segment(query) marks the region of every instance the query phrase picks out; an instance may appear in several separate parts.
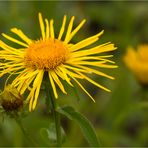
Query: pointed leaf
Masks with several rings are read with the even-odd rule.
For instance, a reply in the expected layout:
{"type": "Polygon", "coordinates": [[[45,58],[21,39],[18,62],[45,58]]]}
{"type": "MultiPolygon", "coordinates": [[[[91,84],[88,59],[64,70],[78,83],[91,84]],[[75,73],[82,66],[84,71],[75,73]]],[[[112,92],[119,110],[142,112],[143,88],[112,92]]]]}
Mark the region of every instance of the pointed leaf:
{"type": "Polygon", "coordinates": [[[97,136],[93,127],[87,118],[82,115],[82,114],[77,111],[76,112],[74,108],[70,106],[65,106],[67,107],[59,108],[57,110],[58,112],[66,116],[71,120],[75,121],[79,126],[81,129],[83,134],[90,145],[90,146],[95,147],[99,147],[100,145],[98,141],[97,136]]]}

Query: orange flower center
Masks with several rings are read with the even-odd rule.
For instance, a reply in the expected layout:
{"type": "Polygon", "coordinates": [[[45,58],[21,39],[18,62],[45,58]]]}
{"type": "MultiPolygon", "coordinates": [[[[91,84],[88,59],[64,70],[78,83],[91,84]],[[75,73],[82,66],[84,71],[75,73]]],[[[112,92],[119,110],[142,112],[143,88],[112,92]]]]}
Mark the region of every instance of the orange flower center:
{"type": "Polygon", "coordinates": [[[51,39],[50,37],[50,39],[43,41],[44,40],[37,41],[31,44],[27,49],[25,57],[26,66],[29,67],[40,69],[49,70],[55,69],[58,66],[62,64],[68,59],[69,53],[68,48],[60,41],[56,39],[51,39]]]}

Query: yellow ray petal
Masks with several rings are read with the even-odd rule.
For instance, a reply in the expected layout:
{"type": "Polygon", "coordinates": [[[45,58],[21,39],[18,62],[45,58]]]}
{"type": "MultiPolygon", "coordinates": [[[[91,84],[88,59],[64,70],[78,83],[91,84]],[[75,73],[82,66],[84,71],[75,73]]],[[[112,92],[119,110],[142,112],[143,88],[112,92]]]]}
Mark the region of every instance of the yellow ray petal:
{"type": "Polygon", "coordinates": [[[51,20],[50,21],[50,35],[53,40],[55,38],[54,31],[53,23],[54,23],[53,19],[51,20]]]}
{"type": "MultiPolygon", "coordinates": [[[[51,84],[55,98],[56,98],[57,100],[58,96],[55,84],[54,83],[53,79],[50,73],[50,70],[48,73],[51,84]]],[[[49,87],[49,89],[50,89],[50,88],[49,87]]]]}
{"type": "Polygon", "coordinates": [[[118,66],[116,65],[110,65],[101,63],[101,64],[98,65],[98,67],[105,68],[118,68],[118,66]]]}
{"type": "Polygon", "coordinates": [[[31,69],[27,70],[27,71],[26,75],[20,78],[20,80],[23,80],[33,76],[39,73],[39,70],[29,70],[31,69]]]}
{"type": "Polygon", "coordinates": [[[32,82],[36,75],[38,75],[38,72],[40,71],[35,71],[35,73],[33,72],[29,72],[29,71],[25,73],[26,74],[22,76],[18,79],[18,83],[14,86],[18,85],[17,89],[19,90],[22,95],[23,93],[29,86],[31,82],[32,82]]]}
{"type": "Polygon", "coordinates": [[[23,69],[25,70],[22,70],[21,74],[20,74],[12,81],[12,85],[15,86],[19,81],[21,77],[23,77],[27,72],[28,74],[28,69],[23,69]]]}
{"type": "Polygon", "coordinates": [[[58,35],[58,40],[61,40],[63,34],[65,29],[66,19],[66,15],[64,15],[62,26],[60,30],[59,37],[58,35]]]}
{"type": "Polygon", "coordinates": [[[50,72],[51,75],[53,79],[59,87],[63,93],[67,94],[67,93],[64,88],[64,87],[58,77],[56,73],[52,71],[53,72],[50,72]]]}
{"type": "Polygon", "coordinates": [[[30,97],[31,95],[29,103],[29,110],[31,113],[32,109],[32,106],[34,98],[33,96],[34,96],[35,91],[33,91],[29,94],[31,94],[30,97]]]}
{"type": "Polygon", "coordinates": [[[43,40],[45,39],[45,28],[43,20],[42,15],[43,14],[39,13],[39,22],[41,30],[41,32],[43,40]]]}
{"type": "Polygon", "coordinates": [[[84,24],[86,22],[85,18],[84,20],[82,20],[80,24],[72,31],[69,37],[69,39],[67,39],[67,44],[73,37],[80,29],[84,24]]]}
{"type": "MultiPolygon", "coordinates": [[[[114,47],[114,44],[109,44],[107,45],[103,47],[103,46],[99,48],[98,52],[96,53],[100,53],[112,51],[117,49],[117,47],[114,47]]],[[[94,51],[95,53],[95,50],[94,51]]]]}
{"type": "Polygon", "coordinates": [[[100,67],[101,65],[102,64],[107,62],[103,61],[91,61],[93,62],[87,61],[78,61],[70,62],[69,60],[69,64],[71,64],[72,66],[72,64],[85,65],[93,66],[100,67]]]}
{"type": "Polygon", "coordinates": [[[91,44],[95,42],[100,38],[98,37],[102,35],[104,31],[102,31],[97,34],[91,37],[85,39],[72,46],[70,49],[72,51],[76,51],[91,44]]]}
{"type": "Polygon", "coordinates": [[[115,62],[111,60],[105,59],[98,56],[98,60],[106,61],[106,62],[110,63],[115,64],[115,62]]]}
{"type": "MultiPolygon", "coordinates": [[[[27,96],[26,101],[30,101],[31,100],[31,98],[33,99],[34,96],[33,94],[34,93],[34,89],[32,87],[31,90],[28,96],[27,96]]],[[[32,100],[33,101],[33,100],[32,100]]]]}
{"type": "Polygon", "coordinates": [[[70,78],[68,77],[66,71],[65,73],[64,69],[60,68],[59,66],[55,71],[56,74],[64,80],[71,86],[73,87],[72,83],[70,82],[70,78]]]}
{"type": "Polygon", "coordinates": [[[10,68],[14,67],[17,67],[24,66],[24,62],[23,64],[22,61],[18,61],[14,62],[16,61],[12,61],[10,62],[0,63],[0,66],[3,66],[5,69],[6,67],[9,68],[12,67],[10,68]]]}
{"type": "Polygon", "coordinates": [[[47,19],[45,19],[46,27],[46,39],[50,38],[49,37],[49,23],[47,19]]]}
{"type": "Polygon", "coordinates": [[[67,44],[67,48],[71,48],[73,45],[74,44],[67,44]]]}
{"type": "MultiPolygon", "coordinates": [[[[28,86],[29,85],[24,83],[27,81],[25,80],[21,80],[23,81],[19,81],[21,82],[19,83],[17,88],[20,93],[21,90],[24,85],[24,84],[27,85],[28,88],[28,86]]],[[[16,86],[15,85],[15,87],[16,87],[16,86]]]]}
{"type": "Polygon", "coordinates": [[[81,83],[73,77],[72,78],[80,87],[92,100],[94,102],[95,102],[94,98],[89,94],[87,90],[83,87],[81,83]]]}
{"type": "Polygon", "coordinates": [[[29,84],[30,85],[34,79],[36,75],[33,76],[27,79],[27,81],[24,81],[24,86],[22,88],[21,87],[20,94],[22,94],[27,90],[25,89],[30,89],[30,88],[29,84]]]}
{"type": "Polygon", "coordinates": [[[110,45],[105,45],[108,47],[103,46],[105,47],[104,50],[102,45],[99,45],[99,46],[89,49],[88,49],[81,51],[74,52],[71,54],[72,58],[74,58],[78,57],[76,58],[80,57],[92,55],[101,53],[106,52],[112,51],[116,49],[116,47],[114,47],[113,43],[112,45],[108,44],[110,45]]]}
{"type": "Polygon", "coordinates": [[[39,91],[40,89],[38,89],[38,86],[40,88],[40,85],[41,85],[40,82],[42,82],[43,75],[44,71],[42,70],[40,70],[33,83],[33,87],[30,92],[27,98],[27,101],[29,101],[29,111],[31,111],[35,108],[32,107],[35,107],[35,103],[37,102],[38,94],[39,96],[39,91]]]}
{"type": "Polygon", "coordinates": [[[11,37],[3,33],[2,34],[3,36],[9,40],[22,46],[27,47],[28,47],[28,45],[20,41],[18,41],[18,40],[11,37]]]}
{"type": "Polygon", "coordinates": [[[109,58],[114,56],[112,55],[106,55],[102,56],[98,56],[101,58],[109,58]]]}
{"type": "Polygon", "coordinates": [[[67,73],[67,75],[77,78],[82,79],[84,78],[78,74],[71,71],[63,67],[61,69],[66,72],[64,73],[67,73]]]}
{"type": "Polygon", "coordinates": [[[64,42],[67,43],[69,39],[71,31],[72,31],[73,24],[75,17],[73,15],[68,26],[68,28],[64,42]]]}
{"type": "Polygon", "coordinates": [[[98,56],[92,56],[94,57],[90,56],[85,56],[87,57],[83,57],[73,58],[69,59],[66,63],[68,63],[73,64],[71,63],[76,64],[76,63],[79,64],[77,63],[89,62],[90,64],[95,62],[98,63],[99,62],[100,63],[104,62],[102,63],[108,63],[115,64],[115,62],[110,60],[101,58],[98,56]]]}
{"type": "MultiPolygon", "coordinates": [[[[19,77],[18,79],[19,76],[17,76],[12,83],[13,86],[18,88],[18,90],[20,90],[22,85],[23,85],[26,80],[19,80],[19,77]],[[15,81],[15,82],[14,83],[14,81],[15,81]]],[[[22,74],[22,76],[23,76],[23,75],[22,74]]]]}
{"type": "Polygon", "coordinates": [[[85,60],[86,62],[86,60],[92,62],[89,60],[95,60],[99,61],[101,58],[98,57],[100,56],[85,56],[83,57],[77,57],[68,59],[67,62],[68,64],[70,62],[81,61],[85,60]]]}
{"type": "Polygon", "coordinates": [[[85,75],[79,72],[77,72],[85,78],[83,79],[85,79],[96,86],[108,92],[112,92],[110,90],[104,87],[91,79],[85,75]]]}
{"type": "Polygon", "coordinates": [[[1,71],[0,72],[0,77],[1,77],[7,73],[10,73],[8,74],[12,73],[17,74],[15,72],[23,69],[25,67],[18,66],[20,67],[9,67],[1,71]]]}
{"type": "Polygon", "coordinates": [[[0,58],[3,59],[8,60],[6,61],[10,60],[9,61],[13,62],[14,59],[16,62],[17,64],[18,62],[18,60],[21,64],[24,60],[24,53],[15,54],[8,52],[10,53],[5,52],[1,52],[0,50],[0,58]],[[12,60],[12,61],[11,61],[11,60],[12,60]]]}
{"type": "Polygon", "coordinates": [[[32,107],[32,110],[34,110],[36,106],[39,94],[42,81],[43,77],[44,71],[41,71],[39,74],[39,76],[36,86],[37,84],[36,89],[34,99],[32,107]]]}
{"type": "Polygon", "coordinates": [[[28,44],[28,45],[32,43],[32,40],[27,37],[21,30],[16,28],[12,28],[11,31],[16,34],[28,44]]]}
{"type": "Polygon", "coordinates": [[[100,71],[96,70],[92,68],[91,68],[84,66],[78,65],[76,66],[86,70],[87,73],[93,73],[101,76],[106,77],[110,79],[115,79],[115,78],[104,73],[100,71]]]}
{"type": "Polygon", "coordinates": [[[39,71],[35,79],[33,84],[33,88],[39,87],[38,86],[38,82],[42,76],[44,72],[43,70],[39,70],[39,71]]]}
{"type": "Polygon", "coordinates": [[[65,69],[77,70],[75,71],[87,72],[81,68],[74,67],[72,67],[76,65],[69,65],[71,66],[67,65],[63,65],[63,67],[67,68],[65,69]]]}

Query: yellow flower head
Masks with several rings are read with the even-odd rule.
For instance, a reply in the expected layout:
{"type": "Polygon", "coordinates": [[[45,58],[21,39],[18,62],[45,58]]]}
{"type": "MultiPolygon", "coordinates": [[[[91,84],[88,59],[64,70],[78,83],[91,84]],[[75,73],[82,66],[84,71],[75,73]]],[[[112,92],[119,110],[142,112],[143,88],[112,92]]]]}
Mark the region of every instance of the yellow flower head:
{"type": "Polygon", "coordinates": [[[70,42],[73,37],[79,30],[82,27],[86,20],[82,20],[78,26],[73,29],[73,25],[75,17],[73,16],[70,21],[67,30],[65,37],[63,38],[67,18],[68,17],[64,16],[61,28],[58,36],[56,38],[54,30],[54,20],[47,21],[47,19],[43,20],[41,13],[39,13],[39,22],[41,30],[42,37],[37,40],[33,40],[29,38],[19,29],[15,28],[11,29],[12,32],[19,36],[21,40],[15,39],[3,33],[2,32],[2,36],[15,43],[20,45],[20,48],[15,48],[7,45],[7,44],[0,40],[0,47],[4,50],[0,50],[0,57],[1,61],[0,66],[0,77],[7,73],[14,74],[18,74],[15,78],[12,83],[13,86],[17,88],[22,95],[26,90],[30,89],[27,99],[29,102],[29,111],[34,110],[36,106],[44,73],[48,73],[48,75],[53,91],[55,98],[58,98],[57,85],[63,93],[67,94],[63,85],[61,79],[65,80],[70,86],[73,86],[73,82],[76,82],[93,101],[95,100],[92,97],[83,86],[79,81],[79,79],[84,79],[97,86],[98,87],[107,91],[111,91],[104,87],[93,80],[86,75],[93,73],[97,75],[106,77],[111,79],[115,79],[114,78],[98,70],[97,68],[116,68],[117,66],[113,64],[115,63],[107,58],[112,57],[112,55],[98,55],[102,53],[115,50],[114,44],[111,44],[110,42],[90,48],[88,46],[96,42],[103,33],[103,31],[95,35],[85,39],[75,44],[71,43],[70,42]],[[109,63],[114,63],[110,65],[109,63]]]}
{"type": "Polygon", "coordinates": [[[137,51],[135,50],[131,47],[128,48],[127,53],[124,58],[124,60],[127,66],[134,74],[139,82],[143,84],[148,84],[148,45],[142,45],[137,48],[137,51]]]}

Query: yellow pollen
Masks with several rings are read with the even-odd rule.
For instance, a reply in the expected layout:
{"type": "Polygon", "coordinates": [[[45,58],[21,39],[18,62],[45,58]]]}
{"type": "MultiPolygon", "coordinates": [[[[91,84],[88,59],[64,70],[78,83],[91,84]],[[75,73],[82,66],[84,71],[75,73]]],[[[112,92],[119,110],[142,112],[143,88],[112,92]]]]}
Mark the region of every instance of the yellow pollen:
{"type": "Polygon", "coordinates": [[[53,39],[49,38],[48,40],[42,41],[44,40],[37,41],[33,43],[27,48],[25,56],[25,62],[27,67],[30,67],[39,69],[50,70],[54,69],[58,66],[64,63],[68,58],[69,52],[67,47],[60,41],[56,39],[53,39]]]}

